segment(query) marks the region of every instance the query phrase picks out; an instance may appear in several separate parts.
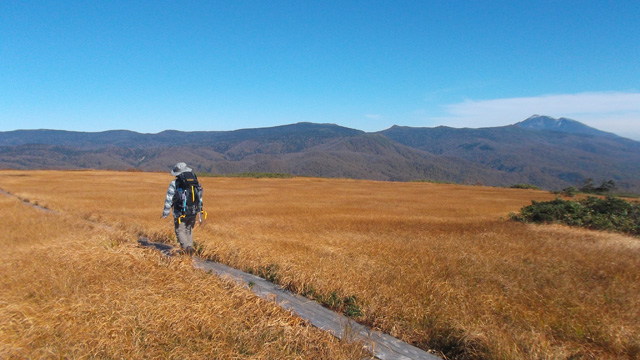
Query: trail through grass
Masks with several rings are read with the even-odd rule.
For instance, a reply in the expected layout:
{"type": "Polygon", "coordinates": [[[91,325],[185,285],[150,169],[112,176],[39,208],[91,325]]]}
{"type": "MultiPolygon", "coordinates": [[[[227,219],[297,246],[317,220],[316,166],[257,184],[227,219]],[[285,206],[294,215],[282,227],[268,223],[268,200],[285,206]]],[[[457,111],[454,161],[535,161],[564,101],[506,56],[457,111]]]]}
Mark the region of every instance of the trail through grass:
{"type": "Polygon", "coordinates": [[[153,251],[137,248],[128,233],[108,231],[84,221],[45,212],[26,206],[16,199],[0,195],[0,216],[9,224],[0,241],[0,290],[0,359],[44,358],[117,358],[136,359],[165,358],[182,359],[283,358],[332,359],[341,358],[360,359],[367,356],[359,344],[343,343],[274,305],[257,298],[248,291],[194,269],[189,258],[167,259],[153,251]]]}
{"type": "MultiPolygon", "coordinates": [[[[360,312],[353,316],[362,322],[423,348],[437,348],[450,358],[528,359],[563,358],[634,359],[640,357],[640,250],[637,239],[621,235],[562,227],[527,225],[508,220],[508,215],[535,201],[551,200],[556,196],[542,191],[424,183],[402,183],[304,178],[279,179],[227,178],[203,178],[205,207],[209,214],[208,226],[195,229],[195,239],[203,248],[204,254],[245,271],[264,272],[285,287],[308,297],[338,303],[352,297],[360,312]]],[[[155,240],[175,242],[171,222],[159,219],[166,189],[172,178],[169,174],[101,172],[22,172],[23,177],[6,177],[1,187],[65,214],[107,224],[127,234],[144,234],[155,240]],[[73,201],[79,191],[83,198],[73,201]]]]}

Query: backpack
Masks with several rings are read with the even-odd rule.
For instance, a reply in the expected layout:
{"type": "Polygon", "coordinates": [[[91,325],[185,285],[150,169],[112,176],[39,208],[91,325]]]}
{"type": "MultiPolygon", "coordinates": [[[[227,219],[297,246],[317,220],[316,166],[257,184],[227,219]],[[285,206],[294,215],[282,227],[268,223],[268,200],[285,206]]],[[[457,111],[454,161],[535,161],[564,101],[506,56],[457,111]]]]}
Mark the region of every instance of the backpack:
{"type": "Polygon", "coordinates": [[[174,194],[173,202],[174,212],[179,213],[183,217],[194,217],[202,211],[202,188],[197,179],[196,175],[192,172],[184,172],[176,177],[176,190],[174,194]]]}

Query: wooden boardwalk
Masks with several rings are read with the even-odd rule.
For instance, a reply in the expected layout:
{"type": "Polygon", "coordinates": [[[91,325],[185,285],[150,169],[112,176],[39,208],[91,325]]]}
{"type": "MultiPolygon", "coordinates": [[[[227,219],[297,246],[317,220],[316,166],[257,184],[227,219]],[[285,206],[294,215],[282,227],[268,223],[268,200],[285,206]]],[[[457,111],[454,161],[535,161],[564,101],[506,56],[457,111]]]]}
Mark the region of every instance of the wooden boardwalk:
{"type": "Polygon", "coordinates": [[[9,192],[2,189],[0,189],[0,194],[3,194],[9,197],[12,197],[17,199],[21,201],[26,205],[28,205],[34,208],[41,210],[45,212],[53,213],[55,214],[56,212],[52,210],[30,202],[27,200],[20,198],[17,196],[9,192]]]}
{"type": "MultiPolygon", "coordinates": [[[[334,312],[309,299],[292,293],[262,278],[241,271],[222,264],[207,260],[194,256],[194,266],[205,271],[214,273],[222,278],[227,278],[241,285],[251,289],[255,294],[268,301],[273,301],[284,309],[291,311],[320,329],[330,332],[339,339],[362,341],[367,350],[376,358],[383,360],[397,359],[402,360],[422,359],[431,360],[439,360],[439,357],[401,341],[387,334],[372,330],[343,315],[334,312]]],[[[170,257],[174,248],[167,244],[151,242],[147,239],[141,238],[138,242],[143,246],[155,248],[170,257]]]]}

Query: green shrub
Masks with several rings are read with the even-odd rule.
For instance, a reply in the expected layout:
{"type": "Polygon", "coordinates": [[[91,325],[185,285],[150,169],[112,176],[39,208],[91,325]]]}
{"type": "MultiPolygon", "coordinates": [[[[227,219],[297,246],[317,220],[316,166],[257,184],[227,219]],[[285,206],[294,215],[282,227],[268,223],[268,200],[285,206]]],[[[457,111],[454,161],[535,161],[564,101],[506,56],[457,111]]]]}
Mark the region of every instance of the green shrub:
{"type": "Polygon", "coordinates": [[[351,295],[353,296],[348,296],[344,298],[345,309],[344,310],[345,315],[349,317],[358,317],[363,315],[362,311],[359,305],[356,296],[351,295]]]}
{"type": "Polygon", "coordinates": [[[613,180],[606,180],[602,181],[601,185],[597,187],[593,184],[593,179],[587,178],[584,182],[582,187],[580,188],[580,192],[594,194],[602,194],[600,195],[608,194],[616,187],[613,180]]]}
{"type": "Polygon", "coordinates": [[[353,295],[351,296],[340,297],[340,295],[335,291],[326,296],[316,295],[316,300],[323,305],[328,308],[341,313],[351,318],[358,317],[363,315],[362,311],[358,303],[357,297],[353,295]]]}
{"type": "Polygon", "coordinates": [[[531,184],[517,184],[513,185],[509,188],[522,189],[526,189],[541,190],[539,187],[531,184]]]}
{"type": "Polygon", "coordinates": [[[568,197],[574,197],[578,191],[579,190],[572,186],[566,188],[561,191],[561,194],[568,197]]]}
{"type": "Polygon", "coordinates": [[[616,231],[640,237],[640,204],[626,201],[618,198],[608,197],[604,199],[592,197],[578,201],[568,201],[560,199],[544,202],[532,201],[533,204],[522,208],[520,214],[511,214],[512,219],[517,221],[539,223],[562,223],[571,226],[578,226],[598,230],[616,231]]]}
{"type": "Polygon", "coordinates": [[[455,182],[451,182],[442,180],[426,179],[420,179],[416,180],[412,180],[412,182],[426,183],[441,184],[456,184],[455,182]]]}

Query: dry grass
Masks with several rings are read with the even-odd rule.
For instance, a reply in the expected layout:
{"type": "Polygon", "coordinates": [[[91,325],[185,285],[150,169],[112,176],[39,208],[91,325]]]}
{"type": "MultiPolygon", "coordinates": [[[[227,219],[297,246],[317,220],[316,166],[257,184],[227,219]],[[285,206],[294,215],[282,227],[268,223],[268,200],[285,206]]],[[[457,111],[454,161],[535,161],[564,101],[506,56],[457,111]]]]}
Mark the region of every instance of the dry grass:
{"type": "MultiPolygon", "coordinates": [[[[318,297],[334,293],[342,297],[355,296],[363,313],[359,320],[417,345],[440,350],[449,358],[539,359],[588,358],[632,359],[640,357],[640,240],[619,235],[553,226],[524,225],[500,219],[535,200],[549,200],[553,195],[539,191],[417,183],[397,183],[299,178],[293,179],[244,179],[204,178],[205,206],[209,213],[209,225],[195,229],[195,240],[204,246],[206,254],[235,267],[269,273],[289,289],[318,297]]],[[[113,226],[127,234],[143,233],[157,239],[175,241],[170,222],[159,220],[164,194],[171,178],[168,174],[101,172],[3,172],[1,188],[66,214],[113,226]],[[79,203],[67,200],[79,192],[88,196],[79,203]]]]}
{"type": "Polygon", "coordinates": [[[168,260],[151,250],[137,248],[117,231],[108,231],[71,218],[32,209],[15,199],[0,195],[0,213],[6,225],[0,243],[0,290],[0,359],[47,358],[112,358],[135,359],[165,358],[182,359],[222,359],[241,358],[262,359],[285,358],[293,359],[340,358],[362,359],[365,355],[360,345],[343,343],[275,306],[256,297],[248,291],[194,269],[187,258],[168,260]]]}

